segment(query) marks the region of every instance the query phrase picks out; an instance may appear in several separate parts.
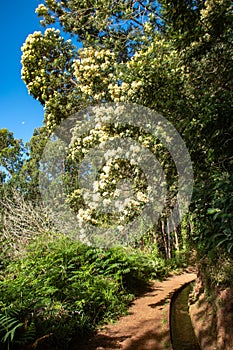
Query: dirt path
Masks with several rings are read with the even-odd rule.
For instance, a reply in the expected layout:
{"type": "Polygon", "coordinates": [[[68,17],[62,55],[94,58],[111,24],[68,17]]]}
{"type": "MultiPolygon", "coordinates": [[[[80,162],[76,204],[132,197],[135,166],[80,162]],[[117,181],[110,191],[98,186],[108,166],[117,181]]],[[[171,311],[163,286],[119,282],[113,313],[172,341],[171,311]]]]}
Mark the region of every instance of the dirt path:
{"type": "Polygon", "coordinates": [[[153,282],[149,291],[145,293],[142,297],[137,298],[129,309],[129,314],[120,318],[118,322],[114,324],[108,325],[103,329],[99,331],[97,335],[82,346],[79,350],[111,350],[115,349],[128,350],[171,350],[169,323],[169,308],[170,298],[174,291],[179,288],[184,284],[193,280],[196,278],[196,274],[192,271],[188,271],[179,275],[174,275],[161,282],[153,282]]]}

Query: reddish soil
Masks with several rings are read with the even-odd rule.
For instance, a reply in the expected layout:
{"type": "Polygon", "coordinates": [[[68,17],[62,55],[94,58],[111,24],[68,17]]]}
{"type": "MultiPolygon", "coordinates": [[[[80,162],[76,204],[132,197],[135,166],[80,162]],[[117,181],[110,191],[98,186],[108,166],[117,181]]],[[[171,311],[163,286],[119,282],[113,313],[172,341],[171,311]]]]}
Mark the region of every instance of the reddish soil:
{"type": "Polygon", "coordinates": [[[169,308],[171,295],[179,288],[186,283],[192,281],[196,278],[196,274],[190,270],[179,275],[172,275],[162,282],[154,281],[147,292],[135,300],[129,310],[129,314],[120,318],[117,323],[107,325],[98,332],[94,338],[90,339],[80,347],[80,350],[111,350],[115,349],[130,350],[172,350],[171,346],[169,324],[169,308]]]}

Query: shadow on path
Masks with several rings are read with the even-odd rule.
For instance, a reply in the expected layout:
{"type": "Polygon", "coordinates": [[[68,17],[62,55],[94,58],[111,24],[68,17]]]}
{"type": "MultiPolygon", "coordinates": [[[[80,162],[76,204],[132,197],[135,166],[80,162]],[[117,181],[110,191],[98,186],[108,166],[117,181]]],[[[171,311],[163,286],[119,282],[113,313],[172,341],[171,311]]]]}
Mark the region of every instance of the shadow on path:
{"type": "Polygon", "coordinates": [[[152,284],[150,289],[143,295],[135,299],[129,309],[129,314],[120,318],[117,323],[108,325],[98,332],[94,337],[79,345],[76,350],[112,350],[116,349],[127,350],[172,350],[170,338],[169,313],[170,300],[175,290],[176,290],[186,283],[192,281],[196,278],[196,274],[190,272],[172,276],[163,281],[154,281],[152,284]]]}

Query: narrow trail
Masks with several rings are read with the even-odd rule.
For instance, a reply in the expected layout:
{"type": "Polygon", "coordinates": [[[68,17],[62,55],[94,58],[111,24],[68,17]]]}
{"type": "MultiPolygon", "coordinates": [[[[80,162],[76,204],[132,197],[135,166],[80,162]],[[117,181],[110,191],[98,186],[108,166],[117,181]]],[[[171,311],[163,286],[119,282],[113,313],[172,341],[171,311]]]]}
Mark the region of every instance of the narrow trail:
{"type": "Polygon", "coordinates": [[[172,350],[170,339],[169,320],[169,307],[171,295],[179,288],[186,283],[192,281],[196,278],[196,274],[193,271],[189,270],[179,275],[173,275],[161,282],[157,281],[153,282],[148,292],[147,292],[135,300],[129,310],[129,314],[120,318],[117,323],[108,325],[101,329],[93,339],[91,339],[80,347],[80,350],[112,350],[116,349],[127,350],[172,350]]]}

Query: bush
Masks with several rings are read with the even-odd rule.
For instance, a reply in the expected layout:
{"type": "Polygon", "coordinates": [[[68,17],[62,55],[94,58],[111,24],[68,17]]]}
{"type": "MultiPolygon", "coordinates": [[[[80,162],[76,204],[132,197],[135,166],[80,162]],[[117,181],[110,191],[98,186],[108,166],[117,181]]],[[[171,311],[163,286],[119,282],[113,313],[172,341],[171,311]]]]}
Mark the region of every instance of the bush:
{"type": "Polygon", "coordinates": [[[196,216],[196,231],[194,237],[193,237],[197,245],[199,251],[201,255],[207,255],[214,258],[218,253],[220,249],[226,252],[230,258],[232,256],[233,248],[233,198],[232,194],[233,190],[233,175],[228,172],[221,172],[218,170],[209,175],[208,182],[199,184],[199,188],[196,189],[197,193],[195,198],[201,197],[197,194],[201,192],[203,197],[198,199],[195,204],[196,206],[195,212],[196,216]],[[206,191],[202,191],[204,187],[206,191]]]}
{"type": "Polygon", "coordinates": [[[0,256],[0,262],[5,259],[10,260],[17,256],[22,256],[26,251],[25,247],[37,238],[46,234],[49,235],[56,235],[56,230],[52,221],[50,218],[50,214],[47,209],[40,203],[35,204],[31,201],[26,200],[24,194],[16,188],[12,187],[8,192],[2,192],[0,200],[0,204],[2,208],[0,223],[0,243],[1,247],[0,256]]]}
{"type": "Polygon", "coordinates": [[[209,257],[203,256],[205,257],[200,258],[199,265],[199,269],[206,292],[216,291],[216,289],[225,289],[233,286],[233,258],[228,256],[228,253],[219,249],[218,254],[216,253],[215,257],[209,257]]]}
{"type": "Polygon", "coordinates": [[[24,333],[24,340],[29,327],[35,326],[35,335],[30,344],[40,343],[47,344],[50,349],[68,349],[72,340],[82,338],[101,324],[126,312],[127,307],[141,286],[145,287],[151,277],[156,277],[156,269],[159,277],[166,273],[165,264],[155,263],[154,258],[147,256],[140,252],[120,247],[106,250],[89,247],[77,241],[73,241],[66,236],[61,236],[55,240],[50,239],[41,241],[37,240],[28,247],[26,255],[11,262],[5,271],[0,286],[0,319],[5,315],[11,315],[15,312],[14,319],[18,320],[18,330],[12,331],[12,337],[6,338],[6,332],[2,328],[0,336],[15,348],[24,333]]]}

